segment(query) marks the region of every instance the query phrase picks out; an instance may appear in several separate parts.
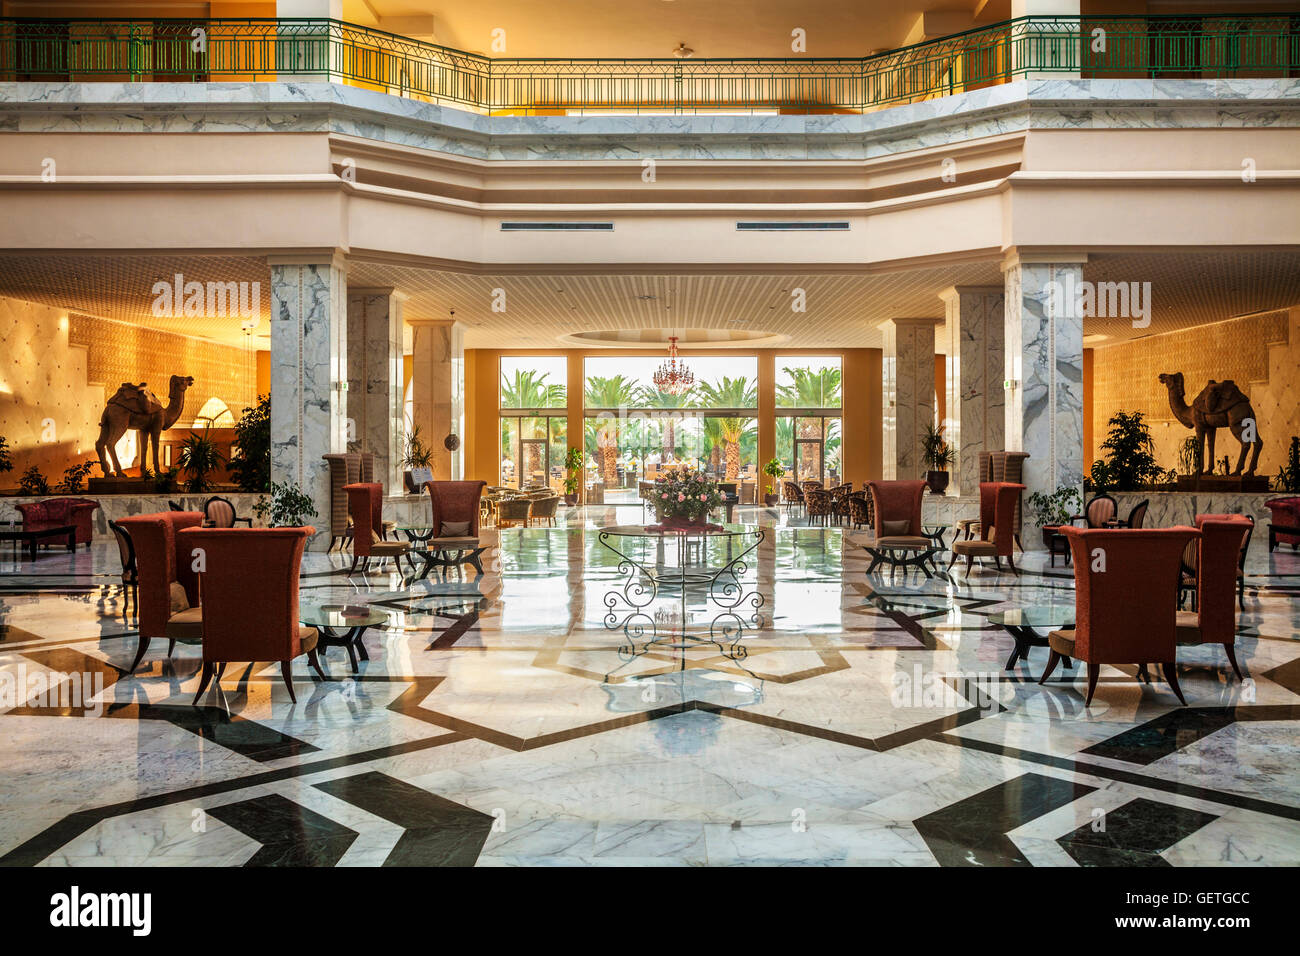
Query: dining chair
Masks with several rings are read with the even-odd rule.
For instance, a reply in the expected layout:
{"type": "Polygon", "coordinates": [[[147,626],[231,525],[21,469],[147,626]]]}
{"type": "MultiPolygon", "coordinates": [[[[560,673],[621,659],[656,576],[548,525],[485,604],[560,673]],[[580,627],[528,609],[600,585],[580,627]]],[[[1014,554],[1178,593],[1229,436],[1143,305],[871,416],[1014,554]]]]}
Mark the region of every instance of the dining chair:
{"type": "Polygon", "coordinates": [[[1188,526],[1160,529],[1086,528],[1062,526],[1059,533],[1065,535],[1072,552],[1075,581],[1075,627],[1048,633],[1049,659],[1039,683],[1043,685],[1063,658],[1082,660],[1086,665],[1088,683],[1085,706],[1092,702],[1101,664],[1135,664],[1141,666],[1150,661],[1160,662],[1166,680],[1181,703],[1187,704],[1176,679],[1176,605],[1173,588],[1178,578],[1180,556],[1187,543],[1199,537],[1201,532],[1188,526]]]}
{"type": "Polygon", "coordinates": [[[396,565],[402,556],[409,556],[410,543],[385,540],[382,533],[385,523],[382,518],[383,486],[377,483],[357,483],[343,486],[347,497],[353,532],[352,537],[353,561],[348,573],[354,573],[359,561],[363,561],[362,574],[366,573],[371,558],[393,558],[396,565]]]}
{"type": "Polygon", "coordinates": [[[121,576],[124,597],[123,604],[123,617],[129,619],[129,609],[133,598],[138,612],[138,572],[135,551],[129,534],[124,527],[115,521],[109,521],[108,525],[114,534],[118,547],[122,567],[121,576]]]}

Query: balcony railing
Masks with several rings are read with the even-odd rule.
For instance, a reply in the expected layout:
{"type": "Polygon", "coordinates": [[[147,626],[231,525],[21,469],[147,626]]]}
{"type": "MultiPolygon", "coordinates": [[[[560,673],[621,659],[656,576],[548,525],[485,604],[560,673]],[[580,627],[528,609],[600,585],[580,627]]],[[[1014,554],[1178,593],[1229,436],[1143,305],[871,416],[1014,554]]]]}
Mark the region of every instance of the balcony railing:
{"type": "Polygon", "coordinates": [[[64,20],[0,19],[0,80],[85,81],[253,81],[295,78],[329,80],[489,113],[644,112],[861,112],[1003,83],[1028,74],[1064,74],[1091,77],[1279,77],[1300,75],[1300,15],[1263,14],[1184,17],[1025,17],[862,58],[600,59],[489,58],[334,20],[274,19],[169,20],[64,20]]]}

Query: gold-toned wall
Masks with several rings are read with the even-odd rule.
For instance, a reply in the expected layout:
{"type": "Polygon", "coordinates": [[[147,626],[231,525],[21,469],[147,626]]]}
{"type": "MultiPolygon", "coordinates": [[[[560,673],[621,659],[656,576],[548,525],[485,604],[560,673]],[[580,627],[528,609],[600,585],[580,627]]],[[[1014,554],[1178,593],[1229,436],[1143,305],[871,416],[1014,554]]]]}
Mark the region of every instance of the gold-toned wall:
{"type": "Polygon", "coordinates": [[[184,410],[177,426],[189,425],[207,400],[214,397],[223,400],[237,420],[244,407],[254,404],[257,385],[257,358],[254,352],[125,323],[73,314],[71,318],[70,344],[86,348],[88,381],[103,385],[101,404],[111,397],[122,382],[145,383],[165,404],[171,375],[190,375],[196,383],[187,391],[184,410]]]}
{"type": "Polygon", "coordinates": [[[0,298],[0,389],[0,433],[8,442],[14,470],[0,475],[0,488],[16,488],[21,474],[34,464],[53,486],[70,464],[94,457],[98,420],[103,407],[99,390],[87,386],[86,351],[69,345],[69,318],[66,310],[8,298],[0,298]]]}
{"type": "MultiPolygon", "coordinates": [[[[1161,372],[1183,372],[1187,405],[1210,379],[1234,381],[1251,399],[1264,445],[1256,472],[1273,477],[1283,462],[1289,437],[1300,432],[1300,307],[1285,311],[1213,324],[1092,350],[1092,443],[1086,462],[1102,457],[1100,446],[1108,432],[1107,420],[1118,410],[1143,412],[1151,425],[1158,463],[1165,468],[1177,468],[1179,446],[1194,433],[1176,420],[1170,408],[1167,390],[1157,379],[1161,372]]],[[[1220,429],[1216,441],[1216,459],[1228,455],[1234,468],[1241,447],[1226,429],[1220,429]]]]}

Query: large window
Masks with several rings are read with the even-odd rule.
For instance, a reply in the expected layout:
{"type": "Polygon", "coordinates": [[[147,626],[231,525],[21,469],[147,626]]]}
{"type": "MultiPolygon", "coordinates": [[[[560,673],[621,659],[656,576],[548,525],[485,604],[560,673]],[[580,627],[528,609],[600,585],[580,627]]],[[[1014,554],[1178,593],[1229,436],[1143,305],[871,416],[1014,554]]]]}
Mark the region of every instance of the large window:
{"type": "Polygon", "coordinates": [[[563,411],[567,403],[566,360],[561,356],[507,356],[500,359],[500,485],[513,488],[548,487],[562,494],[564,476],[563,465],[567,447],[567,418],[563,411]]]}
{"type": "Polygon", "coordinates": [[[787,477],[800,482],[814,480],[831,486],[842,481],[841,388],[841,359],[837,356],[777,356],[776,361],[776,455],[785,469],[787,477]]]}
{"type": "Polygon", "coordinates": [[[688,354],[684,357],[696,380],[690,391],[678,396],[660,391],[653,383],[654,372],[664,360],[662,354],[630,357],[594,357],[586,360],[584,394],[587,419],[584,438],[591,479],[610,489],[635,489],[639,480],[653,480],[664,468],[684,466],[700,467],[720,480],[756,481],[757,463],[757,358],[751,355],[693,357],[688,354]]]}

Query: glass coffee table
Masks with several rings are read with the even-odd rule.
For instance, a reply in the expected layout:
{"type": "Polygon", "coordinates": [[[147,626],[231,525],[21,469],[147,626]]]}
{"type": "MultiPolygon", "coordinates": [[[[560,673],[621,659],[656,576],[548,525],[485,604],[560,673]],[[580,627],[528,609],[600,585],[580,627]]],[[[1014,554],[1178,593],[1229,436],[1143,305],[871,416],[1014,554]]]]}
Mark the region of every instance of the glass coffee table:
{"type": "Polygon", "coordinates": [[[370,660],[362,639],[365,629],[386,625],[389,619],[389,614],[370,605],[309,605],[300,607],[299,616],[301,625],[314,627],[319,631],[318,646],[322,654],[327,647],[344,647],[347,651],[353,674],[358,671],[357,655],[364,660],[370,660]]]}
{"type": "MultiPolygon", "coordinates": [[[[1006,629],[1015,640],[1015,646],[1005,665],[1005,670],[1013,670],[1018,660],[1026,661],[1030,647],[1044,647],[1048,645],[1047,635],[1050,631],[1073,628],[1075,620],[1075,605],[1058,605],[1054,604],[1006,609],[990,614],[987,620],[1006,629]]],[[[1072,667],[1072,660],[1066,656],[1064,662],[1067,669],[1072,667]]]]}

